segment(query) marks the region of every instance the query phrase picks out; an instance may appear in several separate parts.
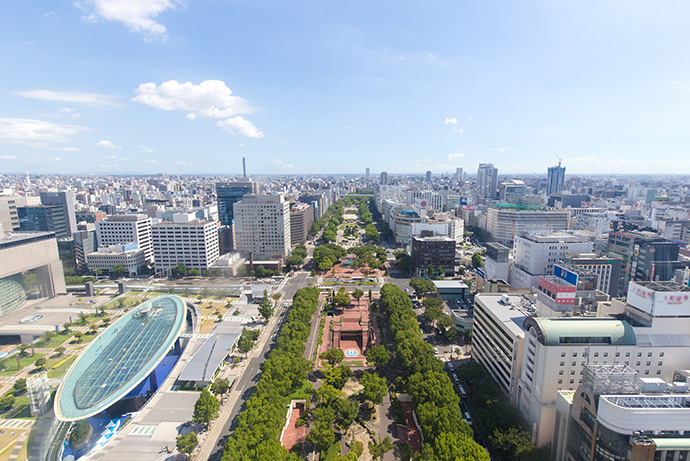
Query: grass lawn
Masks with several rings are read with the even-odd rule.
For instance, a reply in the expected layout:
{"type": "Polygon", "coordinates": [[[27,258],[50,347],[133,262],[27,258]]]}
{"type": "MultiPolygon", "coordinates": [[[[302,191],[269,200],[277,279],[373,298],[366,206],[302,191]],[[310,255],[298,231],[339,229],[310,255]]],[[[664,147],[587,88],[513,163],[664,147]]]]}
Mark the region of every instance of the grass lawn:
{"type": "Polygon", "coordinates": [[[52,337],[50,344],[44,345],[42,340],[35,344],[35,347],[44,348],[56,348],[62,345],[71,335],[65,335],[57,334],[52,337]]]}
{"type": "Polygon", "coordinates": [[[48,378],[60,378],[64,377],[71,364],[76,360],[77,356],[76,354],[65,358],[60,362],[55,365],[54,364],[55,368],[49,369],[48,374],[48,378]]]}
{"type": "Polygon", "coordinates": [[[313,384],[309,381],[305,381],[302,386],[297,389],[289,395],[287,397],[287,401],[303,399],[307,399],[311,398],[313,388],[313,384]]]}
{"type": "Polygon", "coordinates": [[[0,372],[0,376],[11,376],[23,369],[29,365],[34,363],[37,359],[42,357],[46,354],[37,353],[33,356],[30,356],[20,359],[20,368],[17,368],[17,362],[15,356],[5,359],[5,363],[8,365],[8,369],[0,372]]]}
{"type": "Polygon", "coordinates": [[[29,404],[29,399],[28,394],[25,393],[24,395],[16,397],[13,409],[6,413],[2,414],[2,419],[36,419],[31,416],[29,404]]]}
{"type": "MultiPolygon", "coordinates": [[[[0,461],[4,461],[9,460],[11,453],[12,455],[13,448],[15,444],[14,442],[17,438],[21,436],[24,431],[13,429],[6,428],[3,435],[0,435],[0,461]],[[15,435],[10,435],[13,433],[15,435]]],[[[20,452],[18,459],[27,459],[26,454],[26,450],[22,449],[22,453],[25,453],[23,458],[20,452]]],[[[25,442],[25,446],[27,445],[25,442]]]]}
{"type": "Polygon", "coordinates": [[[211,330],[215,325],[215,321],[211,319],[207,319],[202,322],[202,323],[199,330],[199,334],[206,334],[210,332],[211,330]]]}

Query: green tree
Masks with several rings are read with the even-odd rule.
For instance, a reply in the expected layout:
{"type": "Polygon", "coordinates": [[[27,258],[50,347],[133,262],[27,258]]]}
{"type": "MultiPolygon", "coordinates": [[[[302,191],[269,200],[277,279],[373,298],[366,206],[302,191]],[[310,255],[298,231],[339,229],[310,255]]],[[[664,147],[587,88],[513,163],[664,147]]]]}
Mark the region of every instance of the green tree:
{"type": "Polygon", "coordinates": [[[330,348],[325,352],[321,354],[321,358],[327,360],[331,365],[335,366],[339,364],[344,358],[344,350],[337,348],[330,348]]]}
{"type": "Polygon", "coordinates": [[[287,260],[287,262],[288,266],[293,267],[301,266],[304,262],[304,259],[300,256],[293,253],[287,260]]]}
{"type": "Polygon", "coordinates": [[[379,404],[382,403],[383,399],[387,392],[386,379],[379,377],[376,373],[365,372],[360,380],[360,384],[365,388],[361,391],[364,399],[370,401],[375,404],[379,404]]]}
{"type": "Polygon", "coordinates": [[[176,446],[177,450],[181,453],[188,455],[192,453],[198,444],[198,440],[196,432],[189,432],[188,434],[177,437],[176,446]]]}
{"type": "Polygon", "coordinates": [[[365,237],[369,240],[373,242],[377,242],[379,239],[379,233],[374,225],[375,224],[367,224],[365,228],[365,237]]]}
{"type": "Polygon", "coordinates": [[[223,395],[227,392],[229,387],[229,383],[228,379],[222,378],[220,378],[215,380],[211,386],[211,392],[212,392],[217,395],[223,395]]]}
{"type": "Polygon", "coordinates": [[[377,368],[384,366],[390,361],[390,355],[388,351],[385,346],[381,345],[377,345],[369,348],[366,350],[365,355],[368,361],[374,363],[377,368]]]}
{"type": "Polygon", "coordinates": [[[13,393],[16,395],[21,395],[25,393],[27,389],[26,384],[26,379],[24,378],[19,378],[14,382],[13,387],[13,393]]]}
{"type": "Polygon", "coordinates": [[[46,331],[43,335],[43,344],[46,345],[52,343],[55,333],[51,331],[46,331]]]}
{"type": "Polygon", "coordinates": [[[259,305],[258,309],[260,314],[265,320],[267,322],[269,318],[273,315],[274,311],[273,303],[268,295],[267,290],[264,290],[262,299],[259,305]]]}
{"type": "Polygon", "coordinates": [[[62,356],[65,351],[65,348],[61,346],[55,349],[55,351],[58,356],[62,356]]]}
{"type": "Polygon", "coordinates": [[[445,276],[445,272],[442,266],[438,266],[437,271],[436,269],[436,273],[439,277],[443,277],[445,276]]]}
{"type": "Polygon", "coordinates": [[[349,305],[351,302],[350,296],[349,295],[344,288],[340,288],[337,293],[333,298],[333,300],[335,304],[341,307],[345,307],[349,305]]]}
{"type": "Polygon", "coordinates": [[[343,388],[353,373],[349,366],[343,364],[336,367],[329,367],[325,374],[325,383],[339,390],[343,388]]]}
{"type": "Polygon", "coordinates": [[[357,300],[358,306],[360,298],[364,295],[364,293],[361,289],[357,288],[355,288],[352,293],[352,297],[353,297],[357,300]]]}
{"type": "Polygon", "coordinates": [[[482,265],[482,259],[480,254],[475,252],[472,256],[472,260],[471,258],[473,268],[476,269],[480,268],[482,265]]]}
{"type": "Polygon", "coordinates": [[[412,288],[415,292],[418,297],[420,297],[427,293],[435,291],[435,286],[433,282],[429,280],[418,277],[414,277],[410,279],[409,283],[412,288]]]}
{"type": "Polygon", "coordinates": [[[15,396],[11,394],[7,394],[1,398],[0,399],[0,411],[5,412],[9,412],[7,411],[11,410],[14,405],[15,401],[15,396]]]}
{"type": "Polygon", "coordinates": [[[126,271],[125,267],[121,264],[117,264],[115,265],[114,265],[111,271],[112,277],[118,279],[122,277],[123,277],[126,272],[126,271]]]}
{"type": "Polygon", "coordinates": [[[40,370],[44,370],[47,361],[45,358],[41,357],[35,361],[35,366],[40,370]]]}
{"type": "Polygon", "coordinates": [[[78,343],[82,342],[82,338],[83,334],[81,331],[75,331],[74,334],[75,339],[76,337],[76,342],[78,343]]]}
{"type": "Polygon", "coordinates": [[[218,417],[220,405],[218,399],[213,396],[206,387],[202,391],[194,406],[193,420],[198,423],[208,423],[212,420],[218,417]]]}

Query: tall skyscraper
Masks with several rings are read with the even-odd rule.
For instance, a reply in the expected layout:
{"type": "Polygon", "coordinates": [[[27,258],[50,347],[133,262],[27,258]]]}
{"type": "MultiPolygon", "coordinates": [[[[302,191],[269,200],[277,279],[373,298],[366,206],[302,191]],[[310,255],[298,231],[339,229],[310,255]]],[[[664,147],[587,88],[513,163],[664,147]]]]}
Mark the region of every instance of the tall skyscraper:
{"type": "Polygon", "coordinates": [[[71,237],[68,226],[68,217],[65,207],[58,205],[47,206],[43,205],[39,206],[17,207],[20,227],[21,231],[35,231],[54,232],[57,238],[62,238],[71,237]]]}
{"type": "Polygon", "coordinates": [[[258,192],[257,183],[250,181],[222,182],[216,183],[216,189],[218,205],[219,219],[222,226],[232,226],[234,217],[233,205],[241,200],[246,194],[255,194],[258,192]]]}
{"type": "Polygon", "coordinates": [[[368,181],[370,178],[370,169],[368,166],[365,171],[365,179],[368,181]]]}
{"type": "Polygon", "coordinates": [[[241,201],[234,204],[235,234],[235,249],[246,256],[252,253],[254,260],[276,258],[281,256],[287,258],[291,245],[290,204],[283,195],[265,195],[247,194],[241,201]]]}
{"type": "Polygon", "coordinates": [[[485,164],[483,163],[478,166],[477,176],[478,194],[479,198],[495,199],[498,187],[498,169],[490,163],[485,164]]]}
{"type": "Polygon", "coordinates": [[[456,173],[454,174],[452,179],[453,179],[454,182],[462,182],[464,177],[463,167],[457,167],[456,169],[456,173]]]}
{"type": "Polygon", "coordinates": [[[548,168],[547,175],[547,182],[546,191],[547,195],[549,195],[561,192],[564,190],[564,177],[566,168],[561,166],[561,162],[559,159],[558,165],[554,166],[548,168]]]}
{"type": "Polygon", "coordinates": [[[58,192],[41,192],[40,195],[41,204],[50,206],[57,205],[61,206],[64,208],[67,219],[68,234],[69,236],[78,231],[76,218],[74,194],[70,191],[60,191],[58,192]]]}
{"type": "Polygon", "coordinates": [[[388,183],[388,174],[386,171],[382,171],[380,175],[380,184],[383,185],[387,185],[388,183]]]}
{"type": "Polygon", "coordinates": [[[431,183],[432,173],[430,170],[427,170],[425,176],[425,180],[427,183],[431,183]]]}

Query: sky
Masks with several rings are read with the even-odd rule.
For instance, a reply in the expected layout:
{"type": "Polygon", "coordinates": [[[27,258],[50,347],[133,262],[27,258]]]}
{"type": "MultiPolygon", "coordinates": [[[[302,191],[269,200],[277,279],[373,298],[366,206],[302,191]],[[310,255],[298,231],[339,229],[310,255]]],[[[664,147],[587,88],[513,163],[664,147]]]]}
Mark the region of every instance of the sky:
{"type": "Polygon", "coordinates": [[[319,2],[258,0],[2,0],[0,12],[0,173],[190,174],[195,173],[239,174],[245,156],[249,174],[363,173],[367,166],[372,172],[452,174],[458,166],[474,174],[479,163],[494,163],[500,174],[541,173],[561,160],[567,174],[690,174],[690,2],[555,0],[533,1],[456,0],[319,2]]]}

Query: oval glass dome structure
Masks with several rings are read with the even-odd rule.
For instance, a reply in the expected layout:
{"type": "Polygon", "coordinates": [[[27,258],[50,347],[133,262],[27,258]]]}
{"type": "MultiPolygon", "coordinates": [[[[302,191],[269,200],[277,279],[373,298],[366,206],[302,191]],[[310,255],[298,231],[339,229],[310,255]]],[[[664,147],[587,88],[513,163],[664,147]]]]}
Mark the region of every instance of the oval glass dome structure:
{"type": "Polygon", "coordinates": [[[182,299],[173,295],[166,295],[149,300],[134,308],[100,334],[77,359],[68,372],[56,395],[55,402],[55,411],[58,418],[65,421],[76,421],[98,414],[123,397],[149,375],[166,355],[184,329],[185,323],[186,305],[182,299]]]}

